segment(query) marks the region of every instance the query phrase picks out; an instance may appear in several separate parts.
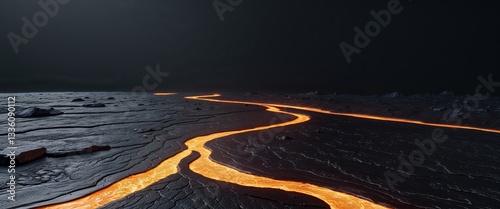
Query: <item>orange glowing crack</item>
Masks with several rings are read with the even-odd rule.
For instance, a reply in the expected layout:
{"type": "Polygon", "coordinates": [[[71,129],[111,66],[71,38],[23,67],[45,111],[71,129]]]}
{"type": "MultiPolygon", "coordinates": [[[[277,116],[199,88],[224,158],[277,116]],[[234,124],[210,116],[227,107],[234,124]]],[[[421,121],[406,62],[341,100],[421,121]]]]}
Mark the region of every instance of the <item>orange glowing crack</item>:
{"type": "MultiPolygon", "coordinates": [[[[387,208],[361,198],[351,195],[331,190],[330,189],[307,183],[297,182],[284,180],[280,180],[248,174],[226,166],[214,162],[209,158],[211,151],[203,146],[207,142],[219,138],[237,134],[268,129],[292,125],[305,122],[311,119],[307,115],[292,113],[283,111],[275,107],[262,103],[255,103],[233,102],[235,103],[254,104],[266,107],[267,111],[292,115],[296,117],[293,121],[241,130],[221,132],[203,136],[195,137],[185,142],[187,149],[162,162],[157,166],[148,171],[127,177],[100,190],[78,199],[63,203],[41,207],[46,209],[87,208],[97,208],[109,203],[123,198],[128,195],[141,190],[158,181],[178,172],[177,166],[182,159],[186,157],[193,151],[197,151],[201,154],[199,158],[190,163],[189,168],[193,171],[211,179],[250,187],[279,189],[284,191],[297,192],[316,197],[324,201],[332,208],[346,209],[355,208],[387,208]]],[[[205,98],[219,95],[208,95],[210,96],[185,97],[189,99],[208,100],[205,98]]],[[[230,102],[232,101],[216,100],[219,102],[230,102]]]]}
{"type": "Polygon", "coordinates": [[[214,94],[212,95],[203,96],[197,97],[186,97],[186,98],[203,100],[207,101],[227,103],[240,104],[262,105],[266,105],[275,107],[288,108],[308,111],[326,114],[333,115],[350,117],[366,119],[384,121],[405,123],[412,124],[429,126],[447,128],[459,129],[480,131],[485,132],[496,133],[500,134],[500,130],[491,129],[468,126],[446,124],[432,123],[414,120],[394,118],[386,117],[361,114],[345,113],[333,112],[316,108],[297,106],[278,104],[267,104],[252,102],[245,102],[225,100],[210,99],[210,97],[217,97],[221,94],[214,94]]]}

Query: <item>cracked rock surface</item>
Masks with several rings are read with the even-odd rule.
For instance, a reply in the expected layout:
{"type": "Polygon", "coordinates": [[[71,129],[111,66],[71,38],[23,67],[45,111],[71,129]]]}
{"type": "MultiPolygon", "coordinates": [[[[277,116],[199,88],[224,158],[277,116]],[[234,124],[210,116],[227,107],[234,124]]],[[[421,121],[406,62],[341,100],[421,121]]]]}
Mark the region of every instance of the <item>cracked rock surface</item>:
{"type": "Polygon", "coordinates": [[[323,201],[298,193],[293,193],[276,190],[263,189],[244,187],[223,182],[214,181],[206,178],[189,170],[188,163],[198,157],[198,153],[194,152],[180,163],[180,173],[164,179],[152,186],[128,196],[122,200],[116,201],[105,206],[101,209],[126,208],[156,208],[160,209],[176,208],[189,209],[212,208],[216,209],[221,208],[242,208],[247,209],[261,208],[266,209],[289,208],[297,209],[314,208],[329,208],[323,201]]]}
{"type": "MultiPolygon", "coordinates": [[[[432,154],[426,155],[422,164],[414,167],[414,171],[391,189],[384,176],[384,172],[398,172],[399,156],[408,159],[411,152],[420,148],[414,142],[430,138],[435,128],[421,126],[334,116],[294,110],[287,110],[309,115],[313,118],[308,122],[287,127],[230,136],[211,141],[205,145],[214,151],[210,159],[251,174],[279,179],[307,182],[358,196],[394,208],[494,208],[499,204],[500,184],[498,151],[500,147],[500,137],[496,134],[461,130],[443,129],[449,139],[437,144],[432,154]]],[[[3,208],[29,208],[72,200],[98,190],[128,176],[148,170],[161,162],[185,149],[184,142],[191,138],[216,132],[249,128],[292,120],[291,116],[266,112],[264,107],[185,100],[182,95],[160,97],[150,96],[136,98],[127,93],[32,93],[28,94],[15,94],[17,105],[21,107],[37,106],[54,108],[65,113],[48,117],[16,118],[16,147],[45,147],[47,152],[42,157],[22,165],[16,165],[16,202],[2,201],[3,208]],[[83,98],[94,103],[102,103],[105,107],[93,108],[82,107],[79,102],[71,102],[76,98],[83,98]]],[[[194,152],[179,164],[180,172],[163,179],[144,189],[104,206],[105,208],[328,208],[324,201],[302,194],[269,189],[252,188],[211,180],[189,170],[188,163],[198,157],[198,153],[194,152]]],[[[365,109],[359,106],[359,98],[347,97],[337,103],[349,106],[350,112],[372,113],[380,108],[382,115],[414,119],[424,117],[429,108],[445,100],[422,106],[405,108],[404,103],[413,104],[411,99],[398,98],[403,103],[389,104],[384,99],[367,97],[361,99],[372,106],[365,109]],[[407,110],[420,110],[419,114],[407,115],[407,110]],[[387,110],[387,106],[396,107],[397,111],[387,110]]],[[[299,104],[333,110],[340,110],[346,106],[338,106],[335,100],[317,99],[318,95],[276,97],[254,94],[250,96],[232,95],[225,98],[247,101],[269,101],[285,104],[299,104]]],[[[2,174],[0,189],[0,199],[7,200],[7,178],[2,174]]],[[[0,121],[0,134],[5,135],[7,128],[6,121],[0,121]]],[[[495,127],[495,120],[488,120],[484,127],[495,127]]],[[[473,124],[480,124],[475,120],[465,121],[473,124]]],[[[430,121],[438,120],[436,116],[431,116],[430,121]]],[[[496,104],[493,98],[487,105],[496,104]]],[[[5,148],[6,144],[0,144],[0,150],[5,148]]]]}
{"type": "Polygon", "coordinates": [[[425,154],[415,140],[422,141],[430,139],[435,131],[434,127],[342,117],[306,112],[301,112],[312,116],[311,121],[297,125],[256,133],[245,133],[208,142],[206,146],[213,150],[212,159],[223,164],[257,175],[306,182],[327,187],[339,191],[370,199],[376,202],[395,208],[495,208],[499,205],[500,183],[499,161],[500,139],[499,134],[465,130],[441,129],[448,138],[441,143],[435,142],[434,148],[426,144],[429,155],[425,154]],[[402,182],[397,182],[392,190],[385,176],[386,171],[397,174],[402,178],[402,182]],[[410,163],[410,156],[418,156],[412,160],[419,163],[412,164],[412,170],[406,167],[399,171],[400,163],[410,163]],[[282,136],[287,136],[289,140],[281,140],[282,136]],[[423,157],[420,161],[418,153],[423,153],[423,157]],[[401,173],[410,174],[405,177],[401,173]]]}
{"type": "MultiPolygon", "coordinates": [[[[43,157],[26,164],[16,166],[16,202],[5,201],[4,208],[27,208],[67,201],[90,193],[128,176],[148,170],[164,160],[185,149],[184,141],[193,137],[220,131],[240,129],[250,127],[259,124],[272,116],[261,107],[225,104],[211,104],[188,100],[181,96],[157,97],[149,95],[143,98],[133,98],[129,93],[32,93],[28,94],[15,94],[17,106],[42,106],[53,107],[66,113],[51,117],[19,118],[16,122],[16,147],[45,147],[48,153],[43,157]],[[71,101],[75,98],[87,98],[106,104],[103,108],[85,108],[71,101]],[[114,96],[114,100],[107,99],[114,96]]],[[[7,200],[7,178],[1,178],[0,199],[7,200]]],[[[0,121],[0,134],[5,135],[7,130],[6,121],[0,121]]],[[[7,145],[1,144],[0,149],[4,149],[7,145]]]]}

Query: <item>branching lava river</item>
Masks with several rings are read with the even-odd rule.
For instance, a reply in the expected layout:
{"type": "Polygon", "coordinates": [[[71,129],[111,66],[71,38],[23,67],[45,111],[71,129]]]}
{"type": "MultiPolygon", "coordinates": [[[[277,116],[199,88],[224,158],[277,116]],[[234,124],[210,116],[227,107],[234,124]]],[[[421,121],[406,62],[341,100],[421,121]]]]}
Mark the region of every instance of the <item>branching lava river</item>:
{"type": "MultiPolygon", "coordinates": [[[[496,133],[500,133],[500,131],[480,128],[430,123],[408,120],[356,114],[336,113],[320,109],[287,105],[250,102],[234,101],[213,99],[221,95],[215,94],[213,95],[185,97],[188,99],[237,104],[245,104],[262,106],[267,108],[267,111],[278,113],[291,115],[295,117],[294,120],[282,123],[239,130],[220,132],[197,137],[190,139],[185,142],[187,149],[165,160],[155,167],[145,172],[129,176],[102,189],[83,197],[68,202],[41,207],[45,209],[68,208],[97,208],[113,201],[119,200],[132,193],[142,190],[151,185],[178,172],[178,163],[194,151],[200,152],[200,157],[189,164],[189,167],[192,171],[210,179],[250,187],[276,189],[292,192],[297,192],[315,197],[324,201],[332,208],[346,209],[359,208],[388,208],[362,198],[353,195],[340,192],[327,188],[307,183],[275,179],[249,174],[212,161],[209,157],[212,151],[204,146],[206,142],[223,137],[238,134],[293,125],[306,122],[311,119],[307,115],[283,111],[278,108],[289,108],[341,116],[406,123],[421,125],[482,131],[496,133]]],[[[166,96],[172,94],[162,93],[157,93],[156,96],[166,96]]]]}

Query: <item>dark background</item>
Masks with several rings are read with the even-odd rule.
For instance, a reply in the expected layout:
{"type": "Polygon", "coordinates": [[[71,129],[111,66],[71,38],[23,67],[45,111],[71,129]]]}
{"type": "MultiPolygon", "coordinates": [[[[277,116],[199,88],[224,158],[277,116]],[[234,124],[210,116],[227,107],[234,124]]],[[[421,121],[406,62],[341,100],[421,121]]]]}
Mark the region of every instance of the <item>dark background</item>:
{"type": "Polygon", "coordinates": [[[41,10],[36,1],[5,0],[0,3],[0,51],[0,92],[46,91],[129,91],[135,86],[140,85],[146,73],[145,66],[161,63],[161,70],[171,73],[155,91],[278,91],[301,92],[314,91],[367,94],[397,91],[405,93],[437,93],[447,90],[463,93],[472,93],[478,83],[477,76],[493,73],[494,80],[500,80],[498,73],[499,63],[500,12],[497,1],[440,1],[400,0],[404,10],[398,15],[393,15],[391,23],[358,55],[353,55],[351,64],[347,63],[339,47],[341,41],[353,44],[354,26],[363,27],[371,19],[370,10],[386,9],[388,0],[364,1],[343,0],[339,1],[315,0],[245,0],[231,12],[225,12],[225,21],[220,21],[210,0],[201,1],[183,0],[73,0],[66,5],[62,5],[58,14],[48,22],[28,44],[21,44],[19,53],[15,54],[7,37],[9,31],[21,35],[22,17],[32,18],[34,13],[41,10]]]}

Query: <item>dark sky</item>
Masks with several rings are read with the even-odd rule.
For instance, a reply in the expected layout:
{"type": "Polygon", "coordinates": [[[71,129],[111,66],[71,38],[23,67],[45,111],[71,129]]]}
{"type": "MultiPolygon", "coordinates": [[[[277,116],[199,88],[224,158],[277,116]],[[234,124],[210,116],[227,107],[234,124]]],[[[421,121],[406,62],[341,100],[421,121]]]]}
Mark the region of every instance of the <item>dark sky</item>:
{"type": "MultiPolygon", "coordinates": [[[[135,86],[140,85],[147,74],[145,67],[160,64],[161,70],[171,73],[154,91],[292,91],[305,92],[315,90],[334,92],[367,94],[397,91],[405,93],[437,93],[446,90],[472,94],[478,82],[476,76],[492,74],[499,81],[500,15],[497,1],[442,1],[400,0],[403,10],[400,14],[393,15],[390,24],[382,29],[360,53],[351,55],[352,62],[348,64],[339,46],[343,41],[352,45],[355,34],[353,28],[357,26],[363,29],[366,23],[374,19],[370,14],[371,10],[378,11],[387,8],[388,0],[363,1],[354,0],[245,0],[224,15],[225,20],[221,22],[211,0],[73,0],[65,5],[61,5],[58,13],[48,21],[28,43],[19,45],[19,53],[15,53],[7,35],[11,32],[22,36],[23,16],[31,21],[35,13],[41,10],[38,1],[18,0],[5,0],[0,3],[0,20],[2,37],[0,41],[0,92],[39,91],[129,91],[135,86]]],[[[227,5],[227,0],[219,0],[227,5]]]]}

